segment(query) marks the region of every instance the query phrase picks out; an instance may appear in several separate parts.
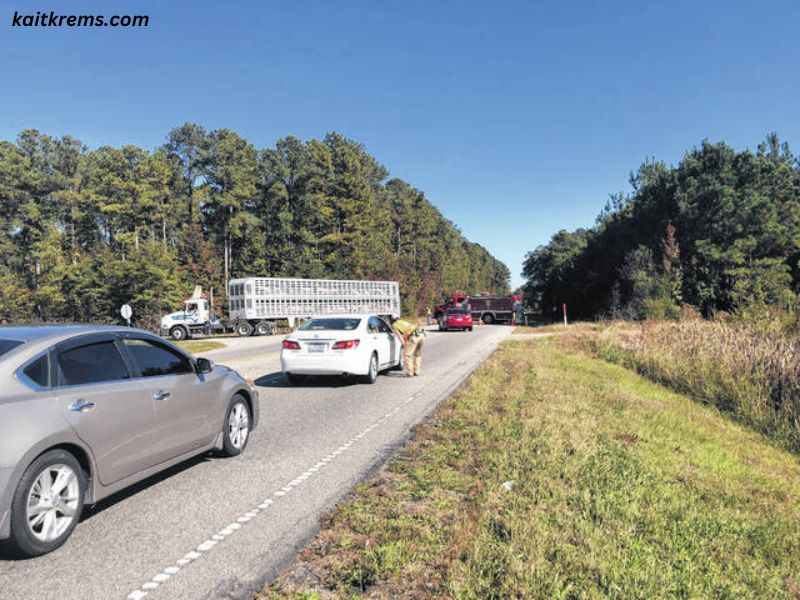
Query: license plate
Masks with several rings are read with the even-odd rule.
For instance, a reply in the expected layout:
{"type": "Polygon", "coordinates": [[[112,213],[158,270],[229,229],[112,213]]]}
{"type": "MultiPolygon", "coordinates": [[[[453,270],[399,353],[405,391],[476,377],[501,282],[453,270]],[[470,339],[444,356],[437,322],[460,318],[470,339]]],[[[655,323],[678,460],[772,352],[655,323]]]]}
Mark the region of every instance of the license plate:
{"type": "Polygon", "coordinates": [[[310,343],[308,346],[308,351],[311,352],[324,352],[325,348],[326,348],[326,344],[322,343],[310,343]]]}

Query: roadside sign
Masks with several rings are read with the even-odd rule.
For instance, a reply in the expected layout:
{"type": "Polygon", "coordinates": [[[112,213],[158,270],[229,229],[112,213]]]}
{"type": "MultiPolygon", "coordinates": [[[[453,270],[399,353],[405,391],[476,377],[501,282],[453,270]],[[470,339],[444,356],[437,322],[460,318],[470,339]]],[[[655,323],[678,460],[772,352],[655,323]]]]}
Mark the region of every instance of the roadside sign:
{"type": "Polygon", "coordinates": [[[121,307],[120,312],[121,316],[126,320],[129,326],[131,325],[130,319],[132,315],[132,309],[129,304],[125,304],[121,307]]]}

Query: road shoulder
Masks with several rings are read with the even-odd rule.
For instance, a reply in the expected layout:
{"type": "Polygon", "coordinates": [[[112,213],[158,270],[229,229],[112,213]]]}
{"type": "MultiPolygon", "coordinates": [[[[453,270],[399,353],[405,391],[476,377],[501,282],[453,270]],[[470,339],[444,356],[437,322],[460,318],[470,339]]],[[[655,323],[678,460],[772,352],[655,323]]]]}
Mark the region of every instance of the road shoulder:
{"type": "Polygon", "coordinates": [[[557,597],[573,593],[603,596],[612,588],[621,594],[660,598],[682,593],[700,597],[793,597],[800,587],[796,576],[800,553],[794,541],[800,516],[800,465],[794,457],[719,414],[621,368],[565,350],[554,340],[511,340],[480,368],[465,386],[415,429],[412,439],[399,455],[324,518],[322,529],[284,573],[262,593],[261,598],[348,596],[393,597],[398,596],[557,597]]]}

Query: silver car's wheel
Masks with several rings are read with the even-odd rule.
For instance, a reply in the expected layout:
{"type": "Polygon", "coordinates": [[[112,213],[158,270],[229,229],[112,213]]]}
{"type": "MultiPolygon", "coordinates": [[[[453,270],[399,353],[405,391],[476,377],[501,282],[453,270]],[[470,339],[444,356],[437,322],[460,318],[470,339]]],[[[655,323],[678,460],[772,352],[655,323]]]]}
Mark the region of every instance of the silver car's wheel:
{"type": "Polygon", "coordinates": [[[240,450],[244,447],[249,431],[249,415],[246,407],[243,402],[237,402],[234,406],[229,416],[228,425],[228,433],[232,445],[236,448],[240,450]]]}
{"type": "Polygon", "coordinates": [[[248,441],[250,429],[250,412],[248,403],[242,395],[236,394],[232,399],[229,405],[224,422],[223,439],[223,452],[229,456],[235,456],[241,453],[244,449],[248,441]]]}
{"type": "Polygon", "coordinates": [[[24,556],[38,556],[56,549],[68,539],[81,517],[87,478],[83,468],[74,455],[62,449],[55,449],[44,453],[31,463],[24,472],[13,495],[10,514],[11,520],[11,549],[24,556]]]}
{"type": "Polygon", "coordinates": [[[38,475],[28,493],[26,512],[28,528],[33,536],[40,541],[49,543],[58,539],[69,529],[73,522],[78,509],[80,498],[80,489],[77,474],[70,466],[63,464],[55,464],[48,467],[38,475]]]}

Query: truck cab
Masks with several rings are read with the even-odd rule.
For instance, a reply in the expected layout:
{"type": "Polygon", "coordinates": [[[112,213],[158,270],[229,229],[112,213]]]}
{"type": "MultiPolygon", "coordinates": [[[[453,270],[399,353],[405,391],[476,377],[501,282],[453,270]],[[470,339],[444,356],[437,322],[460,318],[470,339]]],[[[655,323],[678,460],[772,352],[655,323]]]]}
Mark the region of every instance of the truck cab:
{"type": "Polygon", "coordinates": [[[171,313],[162,317],[160,327],[160,331],[162,335],[168,335],[175,340],[182,340],[190,337],[192,332],[209,325],[211,321],[211,316],[208,301],[204,298],[191,298],[184,301],[183,310],[171,313]]]}

